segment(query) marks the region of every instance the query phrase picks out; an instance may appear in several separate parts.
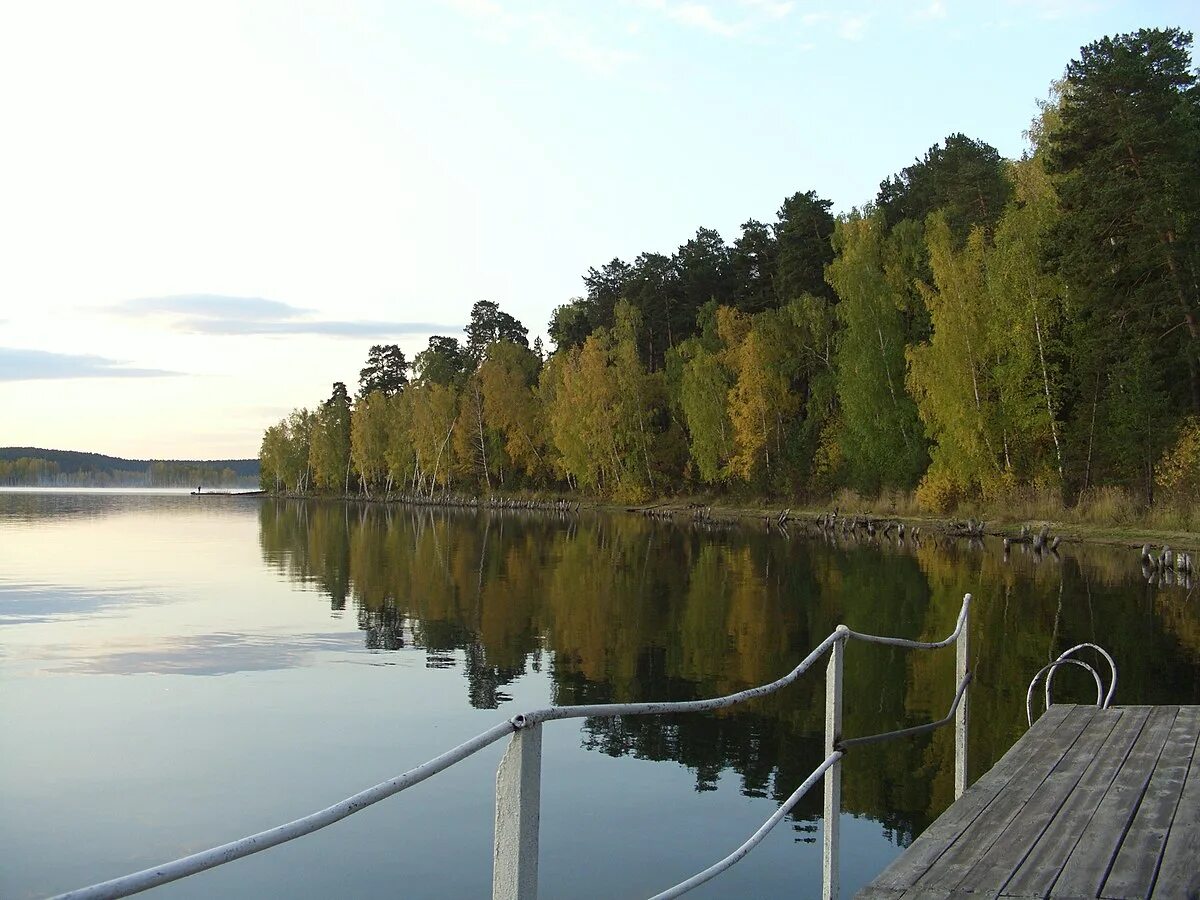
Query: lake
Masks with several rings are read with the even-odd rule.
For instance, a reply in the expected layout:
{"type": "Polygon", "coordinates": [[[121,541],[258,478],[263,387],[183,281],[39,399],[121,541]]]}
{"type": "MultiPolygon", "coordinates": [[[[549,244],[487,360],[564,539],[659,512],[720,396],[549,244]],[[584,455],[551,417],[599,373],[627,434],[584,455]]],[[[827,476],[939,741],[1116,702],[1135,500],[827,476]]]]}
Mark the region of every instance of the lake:
{"type": "MultiPolygon", "coordinates": [[[[445,510],[144,492],[3,491],[0,505],[0,897],[37,897],[123,874],[305,815],[422,762],[524,709],[543,705],[701,698],[768,682],[787,672],[839,623],[878,634],[935,640],[952,632],[964,592],[973,592],[971,769],[979,776],[1025,731],[1025,687],[1038,668],[1075,642],[1096,641],[1114,653],[1120,669],[1117,703],[1200,703],[1200,619],[1190,587],[1145,582],[1134,550],[1070,545],[1056,558],[958,541],[833,540],[750,525],[715,528],[620,514],[445,510]]],[[[544,727],[540,884],[542,897],[637,897],[655,893],[710,865],[746,839],[823,759],[824,663],[778,694],[716,714],[551,722],[544,727]]],[[[311,836],[156,890],[160,897],[488,896],[490,887],[494,779],[503,741],[429,781],[311,836]]],[[[953,730],[852,750],[844,762],[842,874],[844,897],[869,881],[948,805],[953,795],[953,730]]],[[[846,656],[845,734],[868,734],[943,717],[954,693],[954,649],[921,653],[852,642],[846,656]]],[[[820,787],[756,851],[694,896],[814,896],[820,893],[820,787]]],[[[1093,702],[1089,675],[1065,669],[1056,682],[1057,699],[1093,702]]]]}

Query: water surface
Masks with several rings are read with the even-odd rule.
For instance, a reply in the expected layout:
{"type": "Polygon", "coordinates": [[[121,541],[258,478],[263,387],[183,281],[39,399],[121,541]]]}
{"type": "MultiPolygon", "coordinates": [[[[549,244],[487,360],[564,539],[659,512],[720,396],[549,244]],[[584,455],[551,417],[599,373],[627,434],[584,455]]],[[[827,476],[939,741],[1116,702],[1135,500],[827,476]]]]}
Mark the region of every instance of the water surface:
{"type": "MultiPolygon", "coordinates": [[[[992,546],[833,541],[755,528],[710,529],[623,516],[490,513],[149,493],[0,492],[0,723],[0,897],[34,897],[122,874],[303,815],[411,767],[525,708],[548,704],[697,698],[738,690],[785,674],[839,622],[878,633],[931,640],[951,632],[964,591],[973,592],[972,770],[980,774],[1024,731],[1024,690],[1032,673],[1065,647],[1089,639],[1109,647],[1122,667],[1118,703],[1200,703],[1200,621],[1188,586],[1146,584],[1131,551],[1095,546],[1042,559],[992,546]]],[[[541,888],[544,897],[629,897],[649,895],[709,865],[746,839],[823,757],[823,679],[815,671],[782,693],[717,714],[549,723],[545,732],[541,888]]],[[[490,886],[493,781],[501,743],[444,774],[317,834],[157,891],[160,896],[487,896],[490,886]]],[[[877,873],[947,806],[953,791],[953,734],[945,729],[932,735],[856,750],[845,760],[842,878],[847,897],[877,873]]],[[[954,649],[923,654],[852,643],[846,657],[845,734],[866,734],[942,717],[953,695],[954,649]]],[[[820,794],[817,790],[749,857],[697,896],[809,896],[820,892],[820,794]]],[[[1065,699],[1088,699],[1087,676],[1065,671],[1058,683],[1065,699]]]]}

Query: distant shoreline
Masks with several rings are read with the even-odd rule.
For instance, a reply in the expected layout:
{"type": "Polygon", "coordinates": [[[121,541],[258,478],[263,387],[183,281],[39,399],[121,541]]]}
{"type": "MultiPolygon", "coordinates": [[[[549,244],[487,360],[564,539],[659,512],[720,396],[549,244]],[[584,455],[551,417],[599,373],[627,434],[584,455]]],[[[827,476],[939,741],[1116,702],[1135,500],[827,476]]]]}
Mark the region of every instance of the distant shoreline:
{"type": "Polygon", "coordinates": [[[127,459],[88,452],[29,447],[1,447],[0,452],[0,484],[17,487],[72,488],[193,489],[198,485],[210,486],[215,490],[258,489],[260,485],[260,465],[258,459],[176,460],[127,459]]]}
{"type": "MultiPolygon", "coordinates": [[[[150,494],[188,496],[196,494],[195,487],[173,486],[135,486],[49,485],[0,485],[0,493],[18,493],[25,494],[48,493],[131,494],[150,494]]],[[[214,486],[212,491],[203,491],[199,496],[233,496],[250,495],[265,496],[261,490],[253,488],[219,488],[214,486]]]]}

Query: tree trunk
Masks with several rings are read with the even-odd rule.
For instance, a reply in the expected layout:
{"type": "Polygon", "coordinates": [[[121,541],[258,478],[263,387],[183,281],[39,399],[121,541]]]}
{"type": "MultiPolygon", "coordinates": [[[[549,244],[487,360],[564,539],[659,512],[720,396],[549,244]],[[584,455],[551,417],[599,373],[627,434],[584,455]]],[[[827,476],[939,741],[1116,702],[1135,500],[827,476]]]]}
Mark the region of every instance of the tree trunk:
{"type": "Polygon", "coordinates": [[[1101,376],[1097,372],[1093,399],[1091,420],[1089,429],[1088,446],[1085,469],[1085,475],[1083,485],[1083,490],[1090,486],[1094,440],[1096,417],[1101,376]]]}
{"type": "Polygon", "coordinates": [[[481,460],[485,476],[485,482],[490,493],[492,489],[488,467],[486,452],[486,446],[482,416],[482,401],[480,395],[477,379],[474,388],[475,411],[476,413],[478,432],[478,440],[481,460]]]}
{"type": "Polygon", "coordinates": [[[1064,471],[1061,447],[1058,435],[1056,419],[1053,410],[1042,336],[1036,302],[1031,291],[1031,299],[1034,303],[1033,310],[1035,329],[1038,345],[1039,360],[1041,365],[1045,398],[1051,432],[1056,454],[1057,465],[1060,477],[1060,483],[1064,478],[1064,471]]]}

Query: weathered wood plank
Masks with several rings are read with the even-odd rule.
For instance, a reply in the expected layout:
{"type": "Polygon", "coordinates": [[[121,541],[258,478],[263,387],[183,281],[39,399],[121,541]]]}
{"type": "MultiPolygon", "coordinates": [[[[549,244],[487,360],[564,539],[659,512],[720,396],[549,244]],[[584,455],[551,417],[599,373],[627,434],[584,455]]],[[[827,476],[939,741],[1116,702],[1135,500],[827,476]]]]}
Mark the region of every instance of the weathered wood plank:
{"type": "MultiPolygon", "coordinates": [[[[1000,886],[1003,892],[1010,895],[1039,897],[1046,896],[1099,807],[1143,731],[1151,711],[1148,707],[1126,709],[1102,747],[1092,758],[1083,760],[1081,776],[1062,801],[1043,790],[1033,797],[996,845],[1007,852],[996,856],[994,863],[1011,867],[1012,876],[1000,886]],[[1025,847],[1023,860],[1018,860],[1021,844],[1025,847]],[[1041,822],[1045,823],[1040,834],[1034,831],[1041,822]]],[[[1057,771],[1047,779],[1047,785],[1060,775],[1057,771]]],[[[1075,748],[1083,748],[1080,740],[1075,748]]]]}
{"type": "Polygon", "coordinates": [[[1002,760],[924,833],[889,869],[858,896],[869,900],[1019,898],[1146,898],[1200,897],[1200,706],[1183,707],[1123,707],[1101,712],[1092,707],[1054,708],[1055,719],[1044,719],[1011,748],[1002,760]]]}
{"type": "Polygon", "coordinates": [[[1096,897],[1138,808],[1177,713],[1177,707],[1161,706],[1151,708],[1149,718],[1137,741],[1065,863],[1051,891],[1053,898],[1096,897]]]}
{"type": "Polygon", "coordinates": [[[1200,723],[1200,707],[1182,707],[1177,714],[1138,810],[1121,846],[1100,894],[1104,898],[1146,897],[1150,894],[1187,774],[1195,751],[1200,723]]]}
{"type": "Polygon", "coordinates": [[[957,801],[917,838],[911,846],[865,889],[894,890],[907,888],[943,855],[1001,791],[1030,755],[1040,755],[1044,748],[1054,742],[1053,734],[1071,718],[1069,729],[1076,737],[1094,712],[1094,707],[1079,707],[1069,704],[1056,704],[1046,711],[1007,753],[957,801]]]}
{"type": "MultiPolygon", "coordinates": [[[[1091,765],[1110,742],[1113,733],[1127,717],[1125,709],[1098,710],[1080,737],[1066,749],[1052,771],[1037,784],[1031,784],[1025,797],[1012,792],[1022,789],[1013,781],[1006,792],[1012,800],[1013,813],[1005,825],[996,819],[997,828],[987,834],[990,845],[955,878],[955,868],[947,866],[940,883],[966,890],[997,890],[1003,886],[1043,834],[1059,808],[1068,800],[1091,765]]],[[[1142,725],[1139,720],[1136,731],[1127,740],[1131,745],[1142,725]]],[[[983,845],[981,838],[974,843],[983,845]]]]}
{"type": "Polygon", "coordinates": [[[1154,886],[1152,898],[1192,898],[1200,895],[1200,746],[1193,757],[1174,819],[1171,824],[1159,871],[1154,886]]]}

